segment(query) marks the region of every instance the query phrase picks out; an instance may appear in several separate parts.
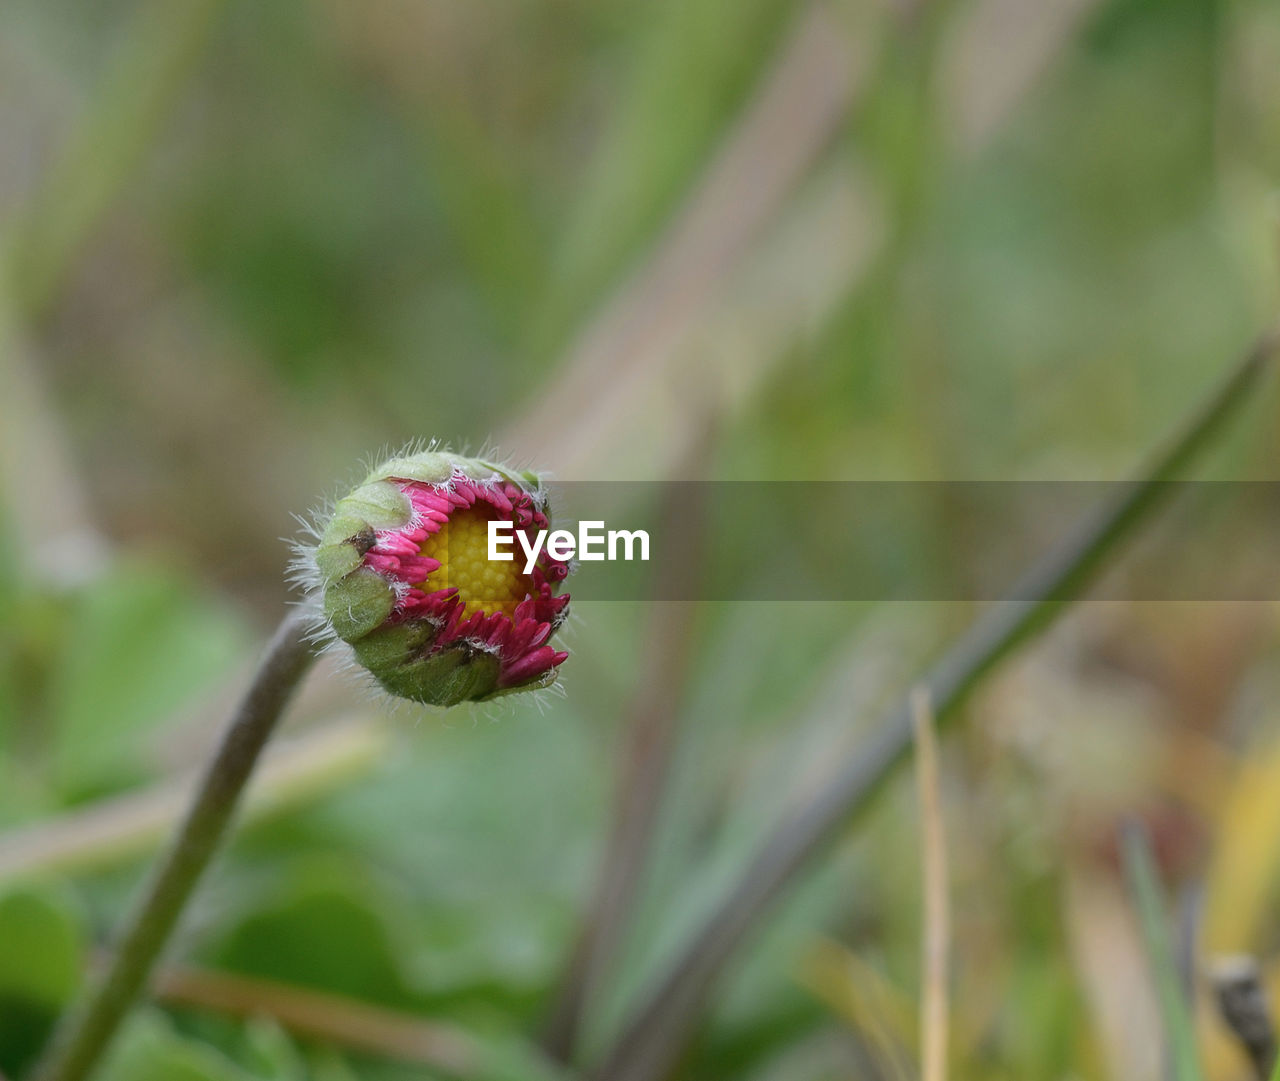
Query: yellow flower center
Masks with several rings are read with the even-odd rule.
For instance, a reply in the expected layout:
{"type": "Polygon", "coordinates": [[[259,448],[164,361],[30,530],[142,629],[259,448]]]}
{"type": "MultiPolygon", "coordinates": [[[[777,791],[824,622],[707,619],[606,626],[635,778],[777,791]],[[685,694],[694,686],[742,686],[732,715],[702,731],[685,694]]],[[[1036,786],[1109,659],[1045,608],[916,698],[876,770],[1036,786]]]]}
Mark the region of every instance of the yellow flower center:
{"type": "Polygon", "coordinates": [[[532,580],[521,572],[522,558],[517,545],[511,561],[489,561],[488,556],[488,522],[498,516],[495,511],[478,506],[456,509],[437,532],[423,542],[420,549],[422,555],[439,561],[441,566],[416,586],[428,593],[456,586],[464,608],[464,617],[480,611],[490,614],[501,611],[513,618],[516,606],[533,590],[532,580]]]}

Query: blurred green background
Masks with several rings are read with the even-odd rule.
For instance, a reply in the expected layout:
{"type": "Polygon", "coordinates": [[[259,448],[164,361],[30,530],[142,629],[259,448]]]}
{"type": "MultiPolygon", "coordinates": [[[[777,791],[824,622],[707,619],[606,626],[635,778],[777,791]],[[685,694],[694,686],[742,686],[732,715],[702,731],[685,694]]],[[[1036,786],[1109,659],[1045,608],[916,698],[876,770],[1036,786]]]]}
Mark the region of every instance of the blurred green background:
{"type": "MultiPolygon", "coordinates": [[[[119,917],[282,605],[294,519],[354,477],[359,459],[422,436],[501,451],[566,479],[1106,479],[1126,476],[1273,316],[1280,245],[1280,7],[1269,0],[648,0],[365,0],[8,1],[0,10],[0,449],[0,1075],[17,1080],[119,917]]],[[[336,1081],[455,1077],[536,1081],[564,1073],[537,1047],[600,862],[635,717],[665,707],[674,733],[654,844],[625,941],[590,997],[575,1062],[589,1063],[769,822],[822,776],[970,615],[962,605],[714,604],[664,615],[641,603],[577,605],[560,697],[440,716],[387,705],[331,662],[315,674],[256,790],[246,824],[201,891],[154,1004],[136,1016],[104,1076],[116,1081],[336,1081]],[[680,664],[654,646],[681,634],[680,664]],[[670,686],[666,707],[643,698],[655,683],[670,686]]],[[[1270,604],[1087,604],[985,687],[943,755],[955,933],[953,1076],[977,1079],[1158,1078],[1160,1029],[1111,840],[1123,813],[1148,821],[1166,881],[1200,903],[1204,946],[1276,957],[1280,750],[1274,739],[1277,626],[1270,604]]],[[[677,1078],[796,1081],[912,1077],[920,986],[919,825],[907,776],[833,855],[799,882],[725,979],[677,1078]]],[[[1212,465],[1213,475],[1274,479],[1276,394],[1269,390],[1212,465]]],[[[1252,1076],[1201,994],[1198,1028],[1211,1081],[1252,1076]]],[[[946,562],[948,507],[925,507],[903,558],[946,562]]]]}

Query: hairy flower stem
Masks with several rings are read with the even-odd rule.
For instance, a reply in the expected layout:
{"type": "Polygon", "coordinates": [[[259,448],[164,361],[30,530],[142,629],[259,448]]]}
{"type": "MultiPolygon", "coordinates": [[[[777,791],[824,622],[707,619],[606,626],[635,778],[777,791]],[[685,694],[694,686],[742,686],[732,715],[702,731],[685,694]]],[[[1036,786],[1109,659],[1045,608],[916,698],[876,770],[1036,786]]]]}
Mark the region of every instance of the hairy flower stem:
{"type": "Polygon", "coordinates": [[[94,983],[79,1006],[66,1015],[29,1081],[83,1081],[98,1066],[126,1015],[144,990],[199,880],[223,838],[252,770],[291,696],[315,658],[315,648],[308,638],[306,616],[293,612],[281,622],[250,685],[199,784],[194,799],[169,848],[157,866],[139,904],[128,921],[109,967],[94,983]]]}

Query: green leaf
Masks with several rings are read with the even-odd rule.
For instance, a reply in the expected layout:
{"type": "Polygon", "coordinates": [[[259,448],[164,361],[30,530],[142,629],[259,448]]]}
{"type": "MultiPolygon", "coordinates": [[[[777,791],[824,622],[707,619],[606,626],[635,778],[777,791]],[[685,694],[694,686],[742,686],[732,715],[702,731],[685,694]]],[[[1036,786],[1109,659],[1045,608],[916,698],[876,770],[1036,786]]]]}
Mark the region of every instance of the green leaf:
{"type": "Polygon", "coordinates": [[[253,1074],[269,1081],[307,1081],[308,1075],[306,1064],[301,1053],[285,1031],[272,1019],[263,1017],[250,1020],[245,1026],[245,1045],[247,1065],[253,1074]]]}
{"type": "Polygon", "coordinates": [[[20,887],[0,896],[0,1070],[16,1074],[40,1049],[62,1007],[71,999],[80,982],[84,940],[78,917],[68,898],[50,888],[20,887]]]}
{"type": "Polygon", "coordinates": [[[309,1060],[311,1081],[361,1081],[344,1058],[337,1051],[327,1047],[321,1047],[314,1051],[309,1060]]]}
{"type": "Polygon", "coordinates": [[[20,887],[0,896],[0,995],[25,998],[41,1005],[57,1008],[70,999],[79,984],[84,944],[77,917],[69,901],[62,895],[48,888],[20,887]]]}
{"type": "Polygon", "coordinates": [[[147,1012],[136,1016],[107,1060],[100,1081],[252,1081],[251,1077],[213,1048],[177,1035],[167,1021],[159,1013],[147,1012]]]}
{"type": "Polygon", "coordinates": [[[57,674],[55,778],[63,795],[73,799],[121,786],[137,778],[146,757],[147,740],[184,705],[225,677],[250,645],[247,629],[226,609],[213,603],[172,571],[162,567],[126,564],[115,569],[85,590],[55,668],[57,674]]]}
{"type": "Polygon", "coordinates": [[[315,858],[295,863],[282,893],[258,907],[211,951],[214,965],[253,976],[304,986],[395,1008],[412,1008],[417,1001],[408,984],[401,964],[403,927],[383,894],[348,865],[315,858]]]}

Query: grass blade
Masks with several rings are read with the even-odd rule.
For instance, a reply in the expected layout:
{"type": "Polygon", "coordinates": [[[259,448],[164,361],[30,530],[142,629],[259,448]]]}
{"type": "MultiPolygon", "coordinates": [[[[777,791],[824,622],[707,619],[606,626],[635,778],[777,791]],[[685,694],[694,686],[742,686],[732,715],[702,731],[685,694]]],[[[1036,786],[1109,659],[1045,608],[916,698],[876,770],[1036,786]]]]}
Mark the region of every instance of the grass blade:
{"type": "Polygon", "coordinates": [[[1166,1037],[1173,1081],[1203,1081],[1194,1038],[1194,1024],[1180,984],[1162,893],[1147,836],[1140,825],[1131,822],[1123,829],[1122,842],[1124,865],[1136,906],[1166,1037]]]}
{"type": "Polygon", "coordinates": [[[179,3],[148,3],[141,8],[124,47],[70,135],[59,158],[22,215],[3,255],[4,282],[19,321],[37,320],[52,303],[88,238],[126,185],[178,102],[178,91],[194,69],[208,41],[225,0],[183,0],[179,3]]]}

